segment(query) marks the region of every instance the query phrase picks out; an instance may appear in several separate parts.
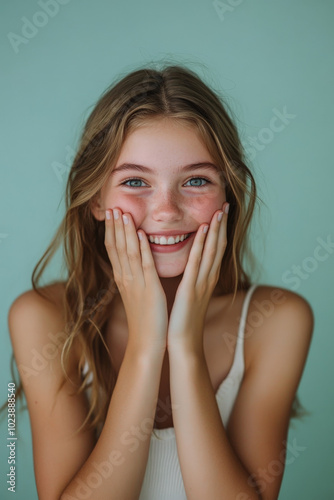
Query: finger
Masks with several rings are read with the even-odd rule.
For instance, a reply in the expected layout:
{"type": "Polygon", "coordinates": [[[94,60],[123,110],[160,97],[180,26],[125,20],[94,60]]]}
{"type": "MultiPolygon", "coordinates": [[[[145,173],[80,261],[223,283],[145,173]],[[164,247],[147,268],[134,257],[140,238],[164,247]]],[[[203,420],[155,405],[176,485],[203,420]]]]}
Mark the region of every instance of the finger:
{"type": "Polygon", "coordinates": [[[131,269],[127,253],[127,245],[121,209],[117,208],[113,208],[113,215],[115,234],[115,239],[117,252],[121,270],[122,280],[126,280],[131,281],[133,280],[131,269]]]}
{"type": "Polygon", "coordinates": [[[227,227],[228,215],[229,214],[224,211],[221,222],[220,223],[221,227],[220,227],[218,235],[217,250],[215,259],[213,263],[212,270],[217,270],[215,269],[220,268],[223,257],[226,249],[227,243],[227,227]]]}
{"type": "Polygon", "coordinates": [[[190,287],[194,287],[197,281],[202,258],[203,249],[205,240],[207,233],[209,227],[207,223],[199,227],[194,239],[190,252],[187,264],[184,272],[183,281],[187,282],[190,287]]]}
{"type": "Polygon", "coordinates": [[[214,214],[210,226],[205,244],[200,270],[198,274],[198,281],[202,282],[206,281],[215,276],[221,263],[226,246],[226,216],[224,220],[224,212],[221,210],[214,214]]]}
{"type": "Polygon", "coordinates": [[[105,219],[105,235],[104,242],[108,255],[109,259],[111,263],[114,276],[117,275],[119,276],[121,272],[121,268],[116,247],[115,235],[114,230],[114,222],[112,214],[112,210],[106,210],[105,219]]]}
{"type": "Polygon", "coordinates": [[[138,232],[138,236],[140,244],[142,266],[145,282],[147,285],[155,279],[159,277],[158,276],[155,265],[148,239],[144,231],[140,230],[138,232]]]}
{"type": "Polygon", "coordinates": [[[126,213],[122,215],[124,226],[128,259],[132,275],[134,277],[140,281],[144,284],[144,275],[142,265],[142,260],[140,246],[138,237],[133,219],[130,213],[126,213]]]}

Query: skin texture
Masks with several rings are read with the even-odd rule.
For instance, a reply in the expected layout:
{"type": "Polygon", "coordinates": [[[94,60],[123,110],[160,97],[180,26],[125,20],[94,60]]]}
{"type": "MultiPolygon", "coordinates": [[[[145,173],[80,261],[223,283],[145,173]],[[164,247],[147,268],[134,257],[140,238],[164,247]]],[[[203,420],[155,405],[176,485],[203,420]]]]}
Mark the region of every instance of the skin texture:
{"type": "Polygon", "coordinates": [[[131,331],[138,342],[138,329],[149,343],[142,342],[146,347],[165,344],[167,329],[167,313],[170,314],[168,329],[168,346],[175,342],[187,342],[190,349],[202,349],[204,321],[208,305],[219,276],[219,271],[226,244],[226,232],[227,214],[221,212],[226,198],[218,169],[206,168],[205,162],[214,163],[195,128],[167,119],[153,121],[129,134],[124,144],[115,168],[100,195],[99,206],[95,213],[98,218],[106,217],[106,246],[127,315],[131,342],[131,331]],[[168,253],[161,253],[150,247],[147,235],[175,234],[193,233],[182,248],[168,253]],[[140,172],[136,169],[118,170],[120,166],[131,163],[148,167],[150,171],[140,172]],[[204,163],[190,172],[186,165],[204,163]],[[154,338],[146,339],[151,331],[154,338]],[[162,278],[160,285],[158,277],[162,278]]]}
{"type": "MultiPolygon", "coordinates": [[[[105,221],[105,243],[128,321],[128,340],[100,438],[96,440],[93,431],[74,434],[87,411],[87,400],[82,392],[73,395],[73,386],[67,382],[58,393],[57,389],[63,378],[60,361],[61,348],[45,367],[33,375],[21,373],[32,426],[37,490],[41,500],[65,500],[82,497],[82,487],[87,489],[101,464],[111,472],[101,475],[99,486],[89,486],[92,499],[124,498],[138,500],[145,472],[164,362],[168,355],[170,368],[170,398],[173,404],[173,420],[179,460],[187,498],[191,500],[230,498],[237,500],[277,500],[283,472],[267,475],[273,464],[282,465],[291,405],[303,371],[313,329],[312,311],[308,303],[296,294],[283,289],[284,300],[273,303],[271,299],[272,287],[257,287],[249,306],[249,316],[258,312],[258,305],[272,304],[271,311],[245,340],[245,350],[252,353],[228,425],[224,425],[218,408],[206,358],[203,352],[203,336],[207,326],[205,316],[218,276],[226,245],[227,213],[217,220],[226,204],[219,174],[202,168],[192,172],[180,170],[185,164],[212,161],[195,130],[165,119],[151,122],[130,134],[124,144],[116,167],[125,162],[149,166],[153,172],[123,171],[111,175],[93,209],[95,217],[105,221]],[[152,252],[146,235],[167,231],[194,232],[192,239],[180,250],[166,254],[152,252]],[[136,443],[136,449],[130,449],[124,437],[139,429],[144,435],[136,443]],[[189,185],[189,177],[208,177],[212,183],[202,188],[189,185]],[[126,188],[122,183],[129,177],[142,178],[141,188],[126,188]],[[118,209],[118,218],[114,218],[113,209],[118,209]]],[[[35,353],[41,353],[50,340],[47,334],[65,331],[61,294],[54,305],[31,290],[20,296],[11,306],[8,322],[18,368],[33,367],[35,353]]],[[[78,373],[79,345],[70,361],[69,372],[78,388],[81,383],[78,373]]],[[[224,329],[217,325],[216,336],[224,329]]]]}
{"type": "MultiPolygon", "coordinates": [[[[152,120],[147,124],[130,133],[125,141],[115,169],[123,163],[134,163],[146,166],[152,169],[152,173],[140,172],[135,170],[112,173],[108,181],[101,191],[98,205],[93,210],[95,217],[100,220],[105,219],[105,209],[119,208],[122,212],[131,214],[136,229],[141,229],[148,234],[159,234],[171,230],[178,230],[182,233],[196,232],[201,224],[210,222],[216,210],[221,209],[226,197],[219,173],[203,168],[192,171],[182,171],[181,167],[189,164],[208,161],[214,163],[199,135],[195,129],[189,125],[164,118],[152,120]],[[210,185],[201,180],[202,187],[190,186],[201,181],[189,181],[192,176],[207,177],[212,183],[210,185]],[[128,182],[131,186],[139,185],[143,187],[129,187],[121,184],[129,177],[141,178],[144,182],[128,182]]],[[[155,265],[159,278],[170,278],[180,276],[184,271],[189,255],[191,245],[187,245],[181,251],[165,254],[152,252],[155,265]]]]}

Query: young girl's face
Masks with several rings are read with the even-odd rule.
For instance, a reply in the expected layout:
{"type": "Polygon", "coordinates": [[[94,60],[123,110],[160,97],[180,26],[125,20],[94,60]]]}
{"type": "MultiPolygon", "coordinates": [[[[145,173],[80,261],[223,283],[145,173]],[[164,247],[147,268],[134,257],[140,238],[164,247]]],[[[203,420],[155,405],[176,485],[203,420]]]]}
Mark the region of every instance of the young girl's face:
{"type": "Polygon", "coordinates": [[[100,204],[102,211],[94,215],[100,220],[104,219],[104,210],[119,207],[123,213],[128,212],[132,215],[137,230],[142,228],[150,241],[150,236],[155,239],[150,245],[159,277],[175,277],[183,273],[185,268],[196,231],[202,223],[210,223],[214,212],[221,208],[226,199],[225,190],[222,186],[220,173],[196,129],[192,126],[165,118],[155,119],[131,132],[126,139],[115,167],[101,191],[100,204]],[[190,235],[182,241],[176,242],[183,239],[183,235],[190,235]]]}

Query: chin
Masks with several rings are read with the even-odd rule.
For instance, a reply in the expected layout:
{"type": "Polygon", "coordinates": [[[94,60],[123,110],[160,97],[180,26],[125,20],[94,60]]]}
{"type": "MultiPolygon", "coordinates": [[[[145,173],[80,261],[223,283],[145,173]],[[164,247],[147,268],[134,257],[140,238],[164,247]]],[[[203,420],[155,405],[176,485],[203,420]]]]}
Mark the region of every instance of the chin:
{"type": "Polygon", "coordinates": [[[185,269],[185,265],[174,265],[168,266],[164,265],[160,265],[156,263],[156,267],[157,273],[160,278],[173,278],[182,275],[185,269]]]}
{"type": "Polygon", "coordinates": [[[179,276],[183,274],[182,272],[180,273],[171,273],[165,272],[167,273],[162,273],[158,272],[159,279],[160,278],[174,278],[179,276]]]}

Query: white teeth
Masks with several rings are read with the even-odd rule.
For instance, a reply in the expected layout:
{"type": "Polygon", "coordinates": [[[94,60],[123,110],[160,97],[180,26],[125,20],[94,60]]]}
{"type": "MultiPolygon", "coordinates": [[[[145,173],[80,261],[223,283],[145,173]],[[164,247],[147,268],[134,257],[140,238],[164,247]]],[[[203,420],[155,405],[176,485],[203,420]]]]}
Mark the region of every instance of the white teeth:
{"type": "Polygon", "coordinates": [[[182,235],[178,235],[174,238],[173,236],[168,237],[168,240],[165,236],[160,237],[156,236],[155,237],[150,235],[148,240],[152,243],[163,245],[172,245],[183,241],[190,235],[188,234],[184,234],[182,235]]]}

